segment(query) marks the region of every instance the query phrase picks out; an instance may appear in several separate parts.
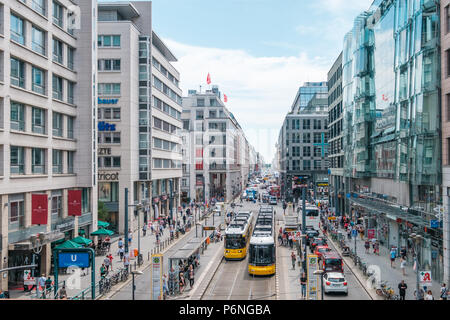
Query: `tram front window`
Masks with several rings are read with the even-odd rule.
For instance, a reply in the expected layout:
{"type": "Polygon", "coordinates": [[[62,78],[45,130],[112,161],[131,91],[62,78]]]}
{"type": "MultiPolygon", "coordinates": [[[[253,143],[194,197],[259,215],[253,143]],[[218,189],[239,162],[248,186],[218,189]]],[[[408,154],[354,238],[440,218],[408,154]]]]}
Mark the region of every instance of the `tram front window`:
{"type": "Polygon", "coordinates": [[[245,247],[245,242],[243,245],[243,240],[242,236],[238,235],[240,236],[227,235],[225,239],[225,245],[226,249],[239,249],[245,247]]]}
{"type": "Polygon", "coordinates": [[[272,264],[274,260],[274,246],[272,245],[259,245],[257,246],[252,246],[250,249],[250,263],[252,263],[256,265],[265,265],[272,264]]]}

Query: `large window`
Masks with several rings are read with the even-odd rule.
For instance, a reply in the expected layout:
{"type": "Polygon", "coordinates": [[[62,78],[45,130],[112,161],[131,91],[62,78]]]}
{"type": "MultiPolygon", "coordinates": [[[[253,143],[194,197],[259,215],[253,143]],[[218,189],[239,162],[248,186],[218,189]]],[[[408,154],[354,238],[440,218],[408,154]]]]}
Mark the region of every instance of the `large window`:
{"type": "Polygon", "coordinates": [[[73,139],[74,137],[74,117],[68,116],[67,119],[67,138],[73,139]]]}
{"type": "Polygon", "coordinates": [[[38,108],[33,107],[32,110],[32,132],[40,134],[45,134],[45,110],[38,108]]]}
{"type": "Polygon", "coordinates": [[[63,115],[59,113],[55,112],[53,112],[53,136],[63,137],[63,115]]]}
{"type": "Polygon", "coordinates": [[[62,205],[62,191],[60,190],[55,190],[57,191],[52,191],[51,206],[52,221],[62,217],[63,206],[62,205]]]}
{"type": "Polygon", "coordinates": [[[34,10],[40,13],[40,14],[45,16],[46,14],[45,9],[45,0],[32,0],[32,1],[31,5],[34,10]]]}
{"type": "Polygon", "coordinates": [[[11,58],[11,73],[10,77],[11,83],[12,85],[20,87],[25,88],[25,64],[24,62],[20,60],[15,58],[11,58]]]}
{"type": "Polygon", "coordinates": [[[32,91],[33,91],[40,94],[45,94],[45,75],[44,70],[40,69],[36,67],[32,67],[32,91]]]}
{"type": "Polygon", "coordinates": [[[73,151],[68,151],[67,154],[67,173],[72,174],[74,173],[74,156],[75,152],[73,151]]]}
{"type": "Polygon", "coordinates": [[[120,71],[121,69],[121,60],[119,59],[99,59],[98,62],[98,70],[101,71],[120,71]]]}
{"type": "Polygon", "coordinates": [[[25,44],[25,37],[24,20],[21,18],[13,14],[11,14],[10,24],[11,38],[13,40],[23,45],[25,44]]]}
{"type": "Polygon", "coordinates": [[[98,86],[98,95],[120,95],[121,93],[121,84],[119,83],[99,83],[98,86]]]}
{"type": "Polygon", "coordinates": [[[19,229],[25,226],[24,204],[24,202],[23,198],[20,200],[11,200],[9,203],[9,229],[12,230],[19,229]]]}
{"type": "Polygon", "coordinates": [[[121,46],[121,42],[120,35],[98,35],[98,47],[119,47],[121,46]]]}
{"type": "Polygon", "coordinates": [[[119,186],[118,182],[99,182],[99,185],[98,200],[104,202],[118,202],[119,200],[119,186]]]}
{"type": "Polygon", "coordinates": [[[44,174],[45,172],[45,153],[44,149],[38,148],[33,148],[32,151],[32,173],[35,174],[44,174]]]}
{"type": "Polygon", "coordinates": [[[121,164],[120,157],[98,157],[99,165],[99,167],[104,168],[120,168],[121,164]]]}
{"type": "Polygon", "coordinates": [[[25,172],[25,162],[24,155],[25,157],[24,149],[23,147],[11,146],[10,149],[10,170],[11,174],[24,174],[25,172]]]}
{"type": "Polygon", "coordinates": [[[68,81],[67,86],[68,84],[67,101],[68,103],[73,104],[74,104],[74,91],[75,83],[70,81],[68,81]]]}
{"type": "Polygon", "coordinates": [[[25,131],[25,106],[22,104],[14,102],[11,102],[10,118],[10,122],[11,130],[25,131]]]}
{"type": "Polygon", "coordinates": [[[54,99],[63,100],[63,78],[53,75],[53,97],[54,99]]]}
{"type": "Polygon", "coordinates": [[[53,160],[53,173],[56,174],[62,174],[63,172],[63,154],[62,150],[58,150],[54,149],[52,153],[53,157],[52,162],[53,160]]]}
{"type": "Polygon", "coordinates": [[[43,55],[45,55],[45,32],[40,29],[34,26],[32,28],[32,50],[39,53],[43,55]]]}
{"type": "Polygon", "coordinates": [[[63,6],[58,3],[54,1],[53,2],[53,23],[54,23],[60,27],[62,28],[63,26],[63,6]]]}
{"type": "Polygon", "coordinates": [[[57,62],[61,64],[63,63],[63,42],[57,39],[53,38],[53,61],[57,62]]]}
{"type": "Polygon", "coordinates": [[[69,46],[67,46],[67,67],[72,70],[74,69],[74,57],[75,49],[69,46]]]}

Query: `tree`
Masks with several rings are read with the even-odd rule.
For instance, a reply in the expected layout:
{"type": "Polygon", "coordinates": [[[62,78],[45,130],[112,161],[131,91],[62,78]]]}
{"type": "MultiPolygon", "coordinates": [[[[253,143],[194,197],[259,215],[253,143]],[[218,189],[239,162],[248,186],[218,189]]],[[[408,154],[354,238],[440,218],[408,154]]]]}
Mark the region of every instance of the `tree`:
{"type": "Polygon", "coordinates": [[[107,220],[108,215],[109,217],[109,212],[104,202],[98,201],[98,220],[103,221],[107,220]]]}

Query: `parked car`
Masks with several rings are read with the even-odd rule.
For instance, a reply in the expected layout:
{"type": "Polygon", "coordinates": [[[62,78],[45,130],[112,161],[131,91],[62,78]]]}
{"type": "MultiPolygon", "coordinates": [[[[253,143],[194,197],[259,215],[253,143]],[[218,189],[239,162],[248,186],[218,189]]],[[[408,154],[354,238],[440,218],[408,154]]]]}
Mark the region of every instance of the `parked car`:
{"type": "Polygon", "coordinates": [[[324,289],[324,293],[327,294],[332,292],[339,293],[343,293],[348,296],[348,286],[347,282],[343,273],[335,272],[328,272],[330,273],[326,273],[323,275],[324,289]]]}

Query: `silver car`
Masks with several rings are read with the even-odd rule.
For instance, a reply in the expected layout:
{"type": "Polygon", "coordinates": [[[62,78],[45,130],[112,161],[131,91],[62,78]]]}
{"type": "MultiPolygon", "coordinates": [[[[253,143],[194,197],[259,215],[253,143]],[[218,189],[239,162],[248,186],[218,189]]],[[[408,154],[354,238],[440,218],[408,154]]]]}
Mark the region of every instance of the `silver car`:
{"type": "Polygon", "coordinates": [[[323,277],[324,293],[327,293],[326,294],[331,292],[348,294],[348,287],[347,282],[343,273],[334,272],[324,273],[323,277]]]}

